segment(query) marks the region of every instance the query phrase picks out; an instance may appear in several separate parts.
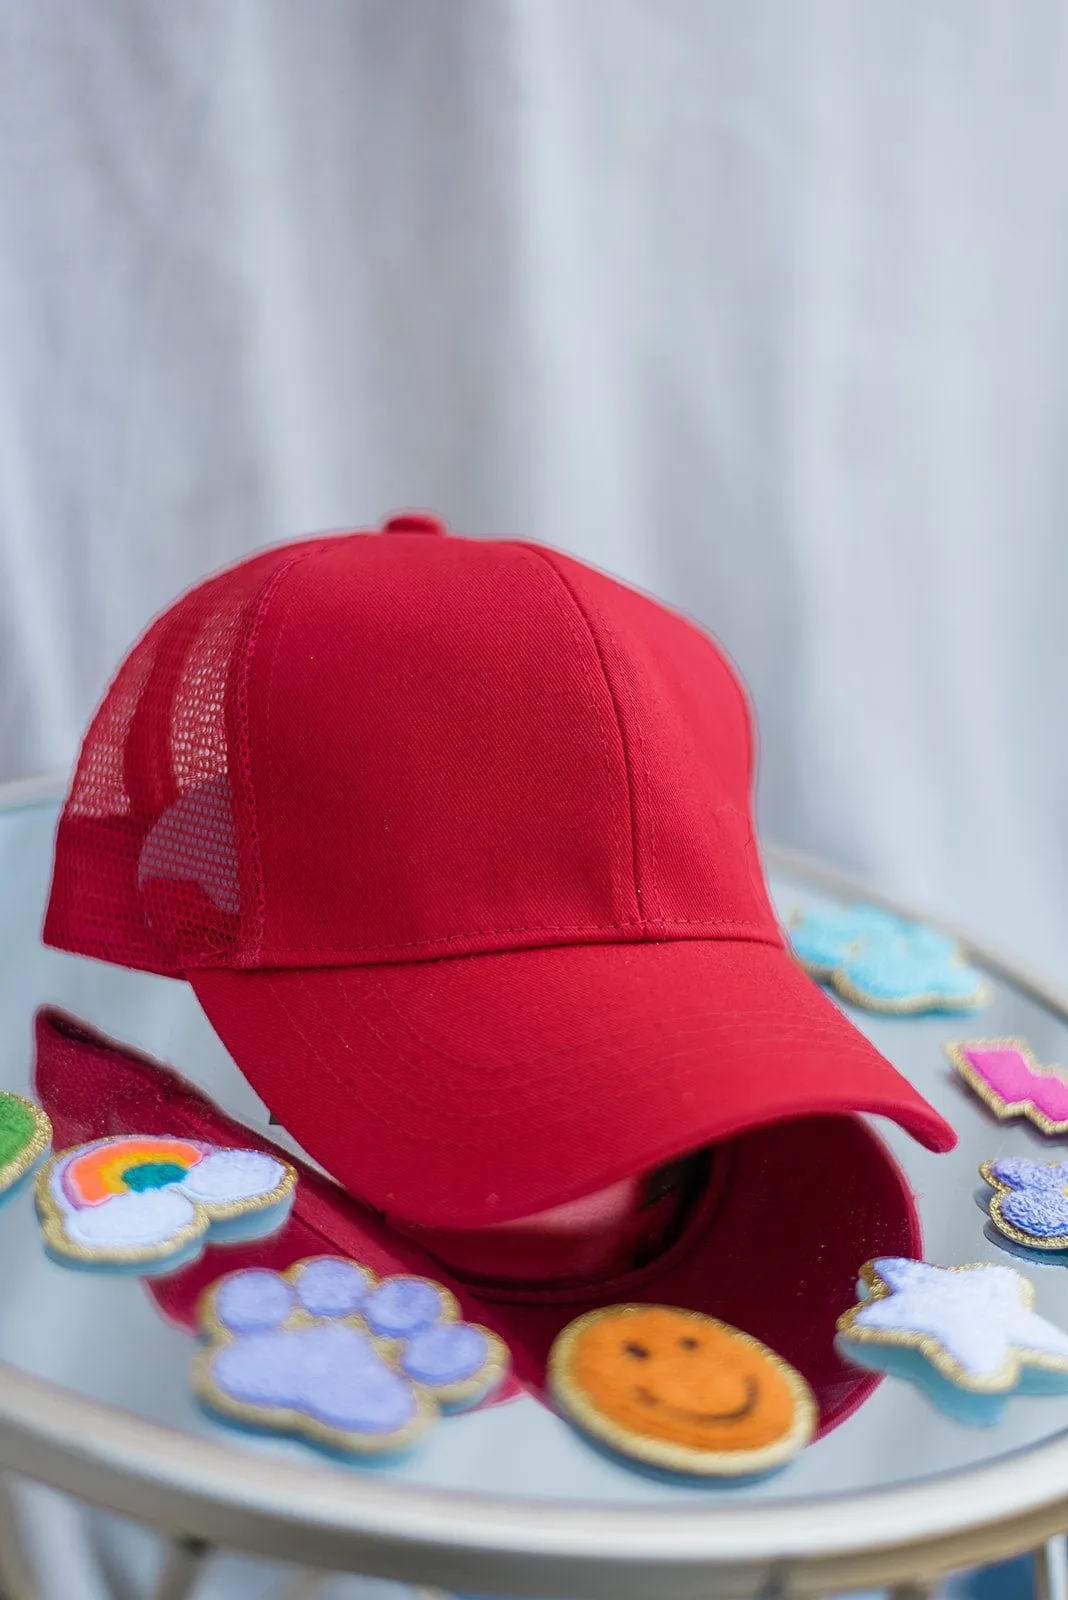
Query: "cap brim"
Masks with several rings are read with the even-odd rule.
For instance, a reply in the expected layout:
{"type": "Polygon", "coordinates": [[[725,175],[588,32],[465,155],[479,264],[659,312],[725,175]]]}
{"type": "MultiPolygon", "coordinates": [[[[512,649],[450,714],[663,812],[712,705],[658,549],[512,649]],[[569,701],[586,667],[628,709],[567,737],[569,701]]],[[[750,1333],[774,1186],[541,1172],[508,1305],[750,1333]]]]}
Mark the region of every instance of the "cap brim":
{"type": "MultiPolygon", "coordinates": [[[[877,1256],[922,1254],[919,1226],[908,1183],[879,1139],[859,1117],[828,1116],[792,1121],[739,1136],[716,1151],[710,1183],[682,1238],[658,1259],[609,1282],[567,1290],[545,1286],[507,1294],[465,1284],[418,1246],[292,1154],[224,1115],[203,1093],[174,1072],[68,1015],[46,1007],[36,1018],[35,1094],[53,1119],[57,1149],[120,1132],[178,1135],[272,1151],[296,1162],[300,1177],[293,1209],[279,1233],[251,1242],[209,1245],[200,1259],[165,1276],[146,1280],[145,1288],[169,1320],[196,1333],[199,1297],[222,1273],[251,1266],[283,1271],[296,1261],[329,1252],[351,1257],[382,1276],[409,1272],[436,1278],[457,1295],[464,1317],[493,1327],[511,1347],[515,1374],[525,1387],[544,1395],[547,1357],[554,1338],[572,1319],[600,1305],[629,1301],[668,1303],[717,1316],[758,1337],[800,1369],[817,1393],[823,1433],[854,1411],[879,1381],[873,1373],[846,1365],[833,1343],[837,1316],[854,1302],[858,1265],[877,1256]]],[[[511,1383],[496,1398],[517,1392],[511,1383]]]]}
{"type": "Polygon", "coordinates": [[[479,1319],[500,1331],[515,1353],[517,1374],[536,1392],[544,1394],[546,1367],[553,1340],[574,1317],[606,1304],[659,1303],[708,1314],[756,1336],[799,1370],[813,1389],[819,1405],[821,1435],[840,1424],[870,1396],[880,1377],[846,1362],[835,1343],[837,1317],[856,1301],[858,1269],[864,1261],[883,1256],[922,1257],[921,1229],[907,1180],[875,1132],[859,1118],[839,1115],[802,1118],[743,1134],[716,1149],[710,1186],[696,1217],[676,1246],[652,1263],[591,1289],[503,1291],[472,1285],[467,1292],[482,1299],[479,1319]]]}
{"type": "Polygon", "coordinates": [[[772,1124],[826,1113],[863,1112],[890,1117],[932,1150],[949,1150],[956,1140],[951,1128],[831,1002],[783,949],[761,942],[683,941],[585,945],[384,966],[259,971],[201,970],[187,974],[205,1011],[235,1060],[281,1123],[347,1188],[380,1209],[428,1226],[474,1227],[525,1216],[587,1194],[695,1148],[772,1124]]]}

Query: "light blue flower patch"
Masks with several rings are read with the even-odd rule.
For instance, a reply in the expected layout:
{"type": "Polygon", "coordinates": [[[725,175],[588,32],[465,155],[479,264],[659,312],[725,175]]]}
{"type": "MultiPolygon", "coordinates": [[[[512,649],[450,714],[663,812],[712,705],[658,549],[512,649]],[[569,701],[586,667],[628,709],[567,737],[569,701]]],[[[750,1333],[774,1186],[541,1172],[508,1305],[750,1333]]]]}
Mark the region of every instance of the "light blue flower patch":
{"type": "Polygon", "coordinates": [[[411,1446],[436,1422],[440,1413],[473,1406],[499,1385],[509,1366],[505,1344],[490,1330],[461,1320],[457,1301],[447,1289],[429,1279],[401,1275],[379,1280],[368,1270],[342,1257],[317,1257],[299,1262],[283,1273],[255,1268],[233,1272],[208,1289],[197,1312],[202,1331],[210,1342],[194,1361],[193,1383],[204,1403],[222,1418],[273,1431],[294,1434],[331,1449],[364,1456],[394,1454],[411,1446]]]}
{"type": "Polygon", "coordinates": [[[790,925],[793,953],[811,975],[832,986],[844,999],[873,1010],[903,1013],[930,1011],[967,1012],[987,1003],[991,990],[982,973],[965,962],[958,942],[936,929],[902,919],[873,906],[858,904],[845,908],[815,907],[794,916],[790,925]]]}

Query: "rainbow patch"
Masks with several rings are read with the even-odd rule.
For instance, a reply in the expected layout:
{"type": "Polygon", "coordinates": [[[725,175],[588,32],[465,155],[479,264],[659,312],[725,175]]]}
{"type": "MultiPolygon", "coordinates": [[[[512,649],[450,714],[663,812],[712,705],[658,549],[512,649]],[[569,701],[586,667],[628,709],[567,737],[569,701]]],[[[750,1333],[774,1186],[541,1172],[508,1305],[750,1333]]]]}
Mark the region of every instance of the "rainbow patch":
{"type": "Polygon", "coordinates": [[[266,1151],[219,1147],[206,1142],[163,1136],[125,1135],[99,1140],[59,1153],[40,1171],[35,1190],[37,1210],[50,1255],[65,1264],[152,1273],[172,1270],[199,1255],[209,1230],[217,1240],[258,1237],[279,1227],[289,1214],[296,1185],[295,1168],[266,1151]]]}
{"type": "Polygon", "coordinates": [[[86,1148],[63,1169],[64,1192],[74,1207],[96,1206],[119,1194],[144,1191],[183,1181],[187,1173],[201,1162],[212,1147],[206,1144],[165,1138],[121,1138],[86,1148]]]}

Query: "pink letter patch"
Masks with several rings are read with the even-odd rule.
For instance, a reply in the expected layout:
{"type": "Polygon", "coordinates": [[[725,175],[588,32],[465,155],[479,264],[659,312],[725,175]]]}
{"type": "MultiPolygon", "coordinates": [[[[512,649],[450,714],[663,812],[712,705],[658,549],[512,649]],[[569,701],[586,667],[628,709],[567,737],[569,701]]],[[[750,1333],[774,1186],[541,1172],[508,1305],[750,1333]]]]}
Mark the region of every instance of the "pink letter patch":
{"type": "Polygon", "coordinates": [[[1027,1117],[1046,1136],[1068,1134],[1068,1077],[1058,1066],[1040,1066],[1024,1040],[1015,1038],[963,1041],[945,1046],[947,1056],[962,1078],[1001,1121],[1020,1115],[1027,1117]]]}

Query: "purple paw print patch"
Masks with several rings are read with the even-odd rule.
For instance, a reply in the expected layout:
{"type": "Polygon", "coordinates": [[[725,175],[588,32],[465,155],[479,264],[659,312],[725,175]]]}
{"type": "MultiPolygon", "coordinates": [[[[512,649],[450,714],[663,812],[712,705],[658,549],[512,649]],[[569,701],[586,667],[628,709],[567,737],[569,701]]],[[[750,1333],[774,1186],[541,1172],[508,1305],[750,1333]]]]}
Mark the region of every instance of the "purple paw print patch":
{"type": "Polygon", "coordinates": [[[508,1351],[495,1333],[462,1320],[454,1295],[430,1279],[400,1275],[379,1280],[369,1270],[341,1257],[323,1256],[302,1260],[282,1274],[268,1269],[244,1269],[222,1278],[206,1292],[197,1311],[202,1331],[209,1342],[194,1361],[193,1382],[199,1395],[216,1414],[245,1424],[302,1436],[313,1442],[354,1455],[391,1454],[410,1447],[446,1412],[474,1406],[500,1384],[508,1368],[508,1351]]]}

